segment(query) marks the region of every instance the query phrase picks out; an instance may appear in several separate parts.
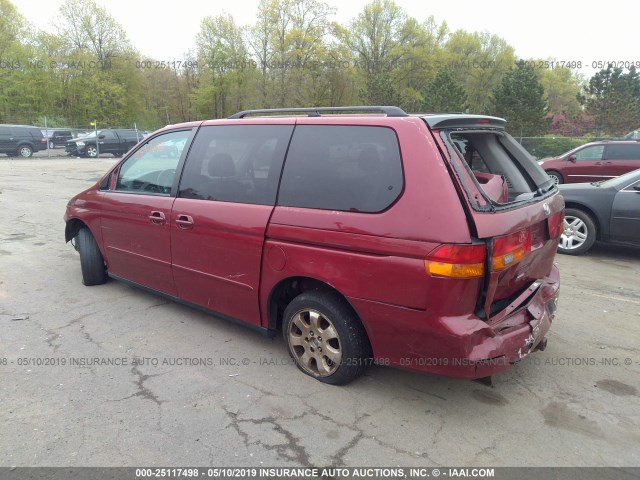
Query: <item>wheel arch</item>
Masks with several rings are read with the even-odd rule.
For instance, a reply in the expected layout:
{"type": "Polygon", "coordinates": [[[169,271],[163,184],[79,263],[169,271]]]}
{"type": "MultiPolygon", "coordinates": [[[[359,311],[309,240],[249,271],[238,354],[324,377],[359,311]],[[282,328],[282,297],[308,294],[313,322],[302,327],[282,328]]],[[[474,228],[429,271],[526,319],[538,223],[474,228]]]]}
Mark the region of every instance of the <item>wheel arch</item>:
{"type": "Polygon", "coordinates": [[[89,228],[87,224],[77,218],[73,218],[66,222],[65,231],[65,241],[68,242],[74,238],[82,228],[89,228]]]}
{"type": "Polygon", "coordinates": [[[367,324],[362,319],[346,296],[334,287],[327,283],[312,277],[302,276],[290,276],[279,281],[270,291],[267,301],[267,311],[268,329],[271,333],[275,333],[282,327],[282,323],[284,311],[289,303],[297,296],[302,293],[315,290],[330,291],[341,297],[352,311],[356,317],[363,326],[369,342],[367,324]]]}
{"type": "Polygon", "coordinates": [[[545,169],[545,173],[547,173],[547,175],[550,175],[551,173],[556,174],[561,178],[563,183],[566,183],[566,179],[563,174],[562,172],[555,168],[552,167],[548,169],[545,169]]]}

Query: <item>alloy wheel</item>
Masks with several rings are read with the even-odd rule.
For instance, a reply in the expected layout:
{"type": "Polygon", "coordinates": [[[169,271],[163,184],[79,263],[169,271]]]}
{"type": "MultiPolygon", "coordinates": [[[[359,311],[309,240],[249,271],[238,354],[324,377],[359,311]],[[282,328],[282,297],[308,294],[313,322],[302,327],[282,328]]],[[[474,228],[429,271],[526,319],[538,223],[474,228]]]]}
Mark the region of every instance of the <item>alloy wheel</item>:
{"type": "Polygon", "coordinates": [[[342,350],[339,335],[331,320],[316,310],[307,309],[296,312],[289,325],[287,336],[294,358],[301,368],[311,375],[323,377],[333,374],[338,368],[342,360],[342,350]]]}
{"type": "Polygon", "coordinates": [[[573,250],[582,246],[587,240],[588,234],[588,230],[587,226],[580,218],[572,216],[565,216],[563,227],[564,229],[561,235],[560,246],[566,250],[573,250]]]}

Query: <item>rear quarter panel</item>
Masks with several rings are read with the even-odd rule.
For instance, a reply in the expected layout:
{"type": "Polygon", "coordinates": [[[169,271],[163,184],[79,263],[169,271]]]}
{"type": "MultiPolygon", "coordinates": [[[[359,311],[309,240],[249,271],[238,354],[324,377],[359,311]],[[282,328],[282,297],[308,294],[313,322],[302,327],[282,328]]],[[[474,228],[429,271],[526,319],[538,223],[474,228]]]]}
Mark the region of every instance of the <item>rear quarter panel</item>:
{"type": "MultiPolygon", "coordinates": [[[[381,213],[363,213],[276,206],[267,229],[260,295],[262,316],[265,323],[269,296],[273,288],[283,279],[299,276],[314,278],[332,286],[356,304],[358,299],[414,310],[422,315],[459,314],[472,311],[477,295],[467,293],[479,289],[479,281],[472,285],[468,282],[447,282],[427,276],[423,259],[441,243],[469,243],[471,238],[465,214],[444,162],[424,122],[417,118],[388,119],[374,118],[364,120],[358,118],[358,125],[388,126],[398,135],[404,174],[404,190],[394,204],[381,213]]],[[[322,119],[329,125],[352,125],[348,118],[322,119]]],[[[359,313],[368,331],[371,322],[386,321],[380,318],[372,319],[359,313]]],[[[297,122],[318,124],[305,118],[297,122]]]]}

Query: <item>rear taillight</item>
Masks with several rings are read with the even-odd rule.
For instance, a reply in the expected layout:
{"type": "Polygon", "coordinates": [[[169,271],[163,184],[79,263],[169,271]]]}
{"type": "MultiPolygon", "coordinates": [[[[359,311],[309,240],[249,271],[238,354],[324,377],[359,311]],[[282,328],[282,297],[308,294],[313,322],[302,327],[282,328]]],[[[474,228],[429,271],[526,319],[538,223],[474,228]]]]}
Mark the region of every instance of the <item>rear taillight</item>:
{"type": "Polygon", "coordinates": [[[425,266],[427,273],[433,276],[442,277],[464,279],[482,277],[484,274],[484,267],[486,252],[485,245],[464,245],[446,244],[439,247],[434,250],[425,258],[425,266]]]}
{"type": "Polygon", "coordinates": [[[46,144],[46,140],[43,136],[41,139],[41,142],[42,144],[46,144]]]}
{"type": "Polygon", "coordinates": [[[549,236],[552,240],[560,237],[563,231],[564,227],[564,211],[559,211],[550,216],[548,219],[549,236]]]}
{"type": "Polygon", "coordinates": [[[509,267],[522,260],[531,250],[531,232],[528,228],[506,236],[498,237],[494,238],[492,261],[491,263],[492,271],[499,271],[509,267]]]}

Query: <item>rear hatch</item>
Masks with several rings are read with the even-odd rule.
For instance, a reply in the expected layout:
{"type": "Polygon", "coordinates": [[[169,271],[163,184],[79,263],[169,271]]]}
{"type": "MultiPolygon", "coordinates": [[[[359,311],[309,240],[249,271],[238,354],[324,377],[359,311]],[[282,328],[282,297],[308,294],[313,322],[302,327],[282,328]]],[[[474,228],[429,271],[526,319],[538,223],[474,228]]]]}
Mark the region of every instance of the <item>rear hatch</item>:
{"type": "Polygon", "coordinates": [[[545,278],[551,271],[562,227],[564,203],[554,184],[538,164],[518,142],[504,131],[505,121],[494,117],[449,114],[423,116],[448,164],[451,176],[463,202],[472,234],[477,242],[485,244],[486,250],[483,287],[478,300],[477,314],[488,320],[499,320],[536,292],[539,280],[545,278]]]}

